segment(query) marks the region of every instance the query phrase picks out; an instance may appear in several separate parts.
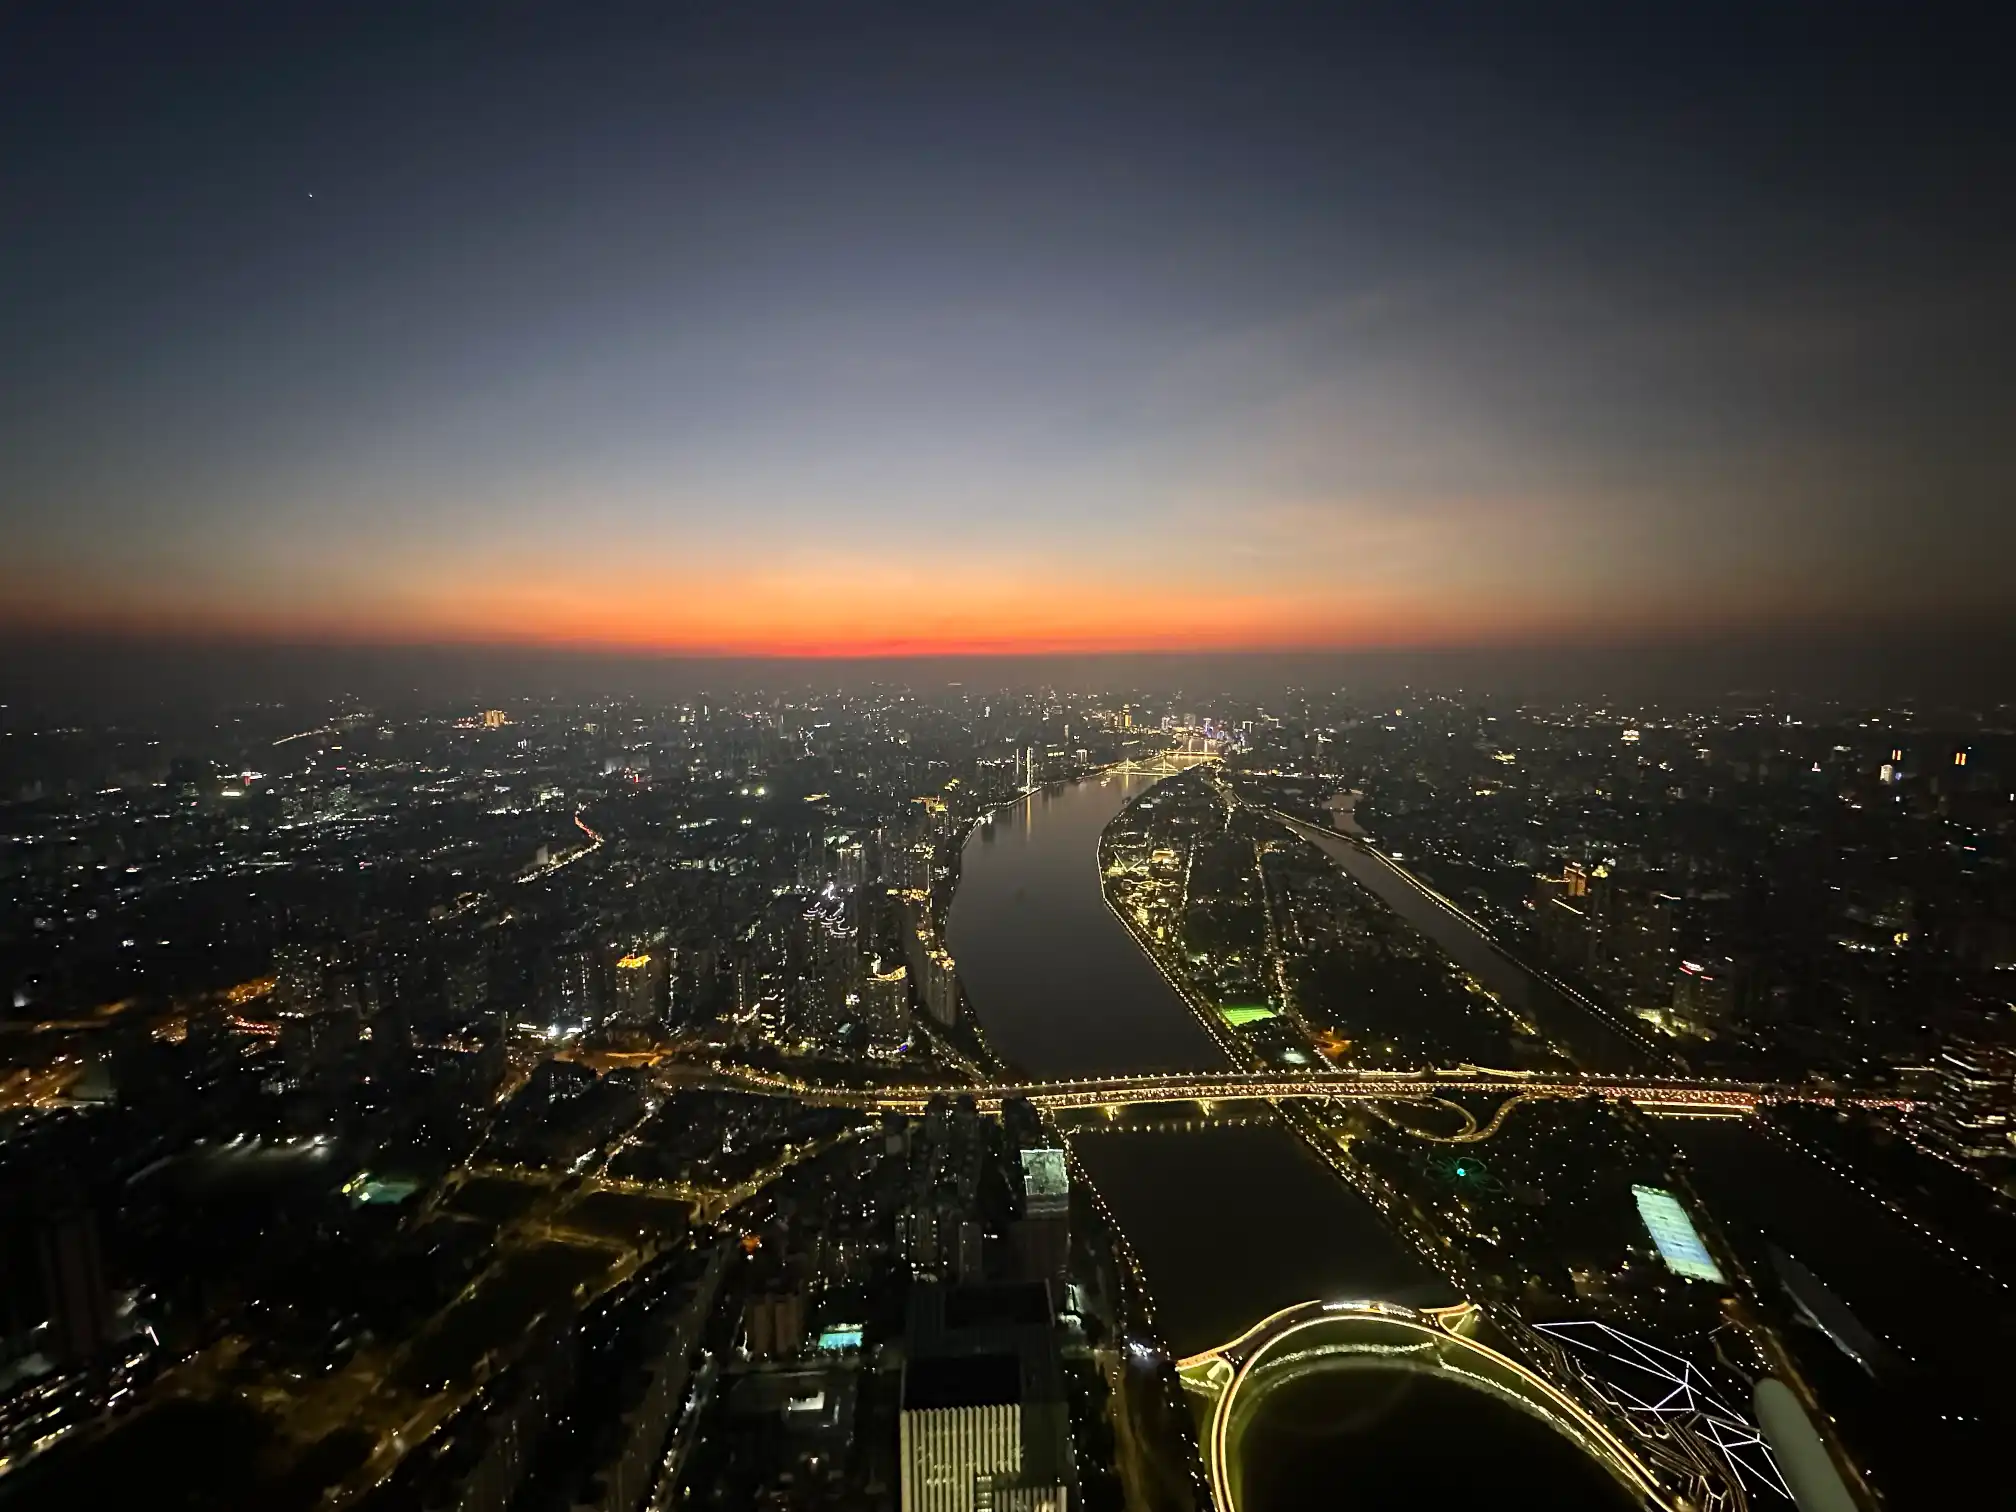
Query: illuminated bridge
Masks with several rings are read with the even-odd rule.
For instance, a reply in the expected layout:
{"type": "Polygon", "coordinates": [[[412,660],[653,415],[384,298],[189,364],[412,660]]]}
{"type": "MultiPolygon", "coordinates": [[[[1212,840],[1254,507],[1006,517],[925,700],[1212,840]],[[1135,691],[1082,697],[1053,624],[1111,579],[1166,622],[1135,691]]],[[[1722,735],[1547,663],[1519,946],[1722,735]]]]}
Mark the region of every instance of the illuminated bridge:
{"type": "Polygon", "coordinates": [[[1437,1374],[1482,1392],[1549,1425],[1600,1466],[1640,1505],[1668,1509],[1703,1504],[1694,1498],[1675,1496],[1673,1483],[1658,1474],[1626,1440],[1553,1381],[1476,1337],[1478,1315],[1466,1305],[1426,1312],[1379,1301],[1310,1302],[1272,1315],[1232,1342],[1178,1362],[1179,1375],[1204,1430],[1200,1444],[1216,1506],[1223,1512],[1240,1512],[1243,1488],[1242,1444],[1248,1428],[1280,1386],[1314,1370],[1366,1369],[1437,1374]]]}
{"type": "Polygon", "coordinates": [[[1200,1447],[1219,1512],[1240,1512],[1245,1485],[1244,1440],[1279,1389],[1315,1372],[1370,1371],[1433,1375],[1490,1396],[1553,1429],[1602,1469],[1640,1506],[1666,1512],[1733,1512],[1791,1505],[1795,1500],[1769,1433],[1719,1397],[1702,1373],[1682,1357],[1600,1323],[1572,1319],[1532,1328],[1503,1315],[1492,1317],[1469,1303],[1422,1310],[1378,1300],[1309,1301],[1274,1313],[1229,1342],[1177,1362],[1178,1375],[1203,1430],[1200,1447]]]}
{"type": "Polygon", "coordinates": [[[1909,1109],[1914,1100],[1891,1093],[1862,1093],[1828,1086],[1593,1074],[1525,1073],[1466,1066],[1453,1069],[1383,1072],[1356,1069],[1148,1075],[1064,1081],[887,1088],[844,1096],[884,1109],[915,1112],[934,1097],[970,1096],[983,1111],[998,1111],[1005,1100],[1021,1097],[1046,1110],[1098,1109],[1177,1102],[1213,1103],[1245,1099],[1418,1100],[1467,1093],[1534,1098],[1597,1098],[1631,1102],[1651,1112],[1738,1114],[1781,1103],[1909,1109]]]}

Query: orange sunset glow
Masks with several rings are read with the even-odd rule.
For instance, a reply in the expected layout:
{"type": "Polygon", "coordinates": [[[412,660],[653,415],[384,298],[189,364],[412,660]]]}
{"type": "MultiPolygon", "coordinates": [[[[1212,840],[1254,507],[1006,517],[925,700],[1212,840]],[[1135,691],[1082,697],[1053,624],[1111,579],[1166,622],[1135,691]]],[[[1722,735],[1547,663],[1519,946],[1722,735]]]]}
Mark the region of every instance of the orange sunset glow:
{"type": "Polygon", "coordinates": [[[1272,593],[1231,567],[1217,578],[1201,570],[1188,585],[1130,582],[955,563],[936,573],[855,563],[828,571],[699,573],[618,563],[584,574],[562,564],[552,571],[444,572],[422,580],[364,576],[352,592],[276,592],[258,587],[256,571],[242,588],[197,600],[112,583],[15,593],[17,623],[133,635],[370,644],[485,644],[667,654],[807,657],[1144,651],[1346,649],[1531,643],[1578,633],[1594,621],[1617,633],[1659,633],[1685,620],[1655,604],[1547,602],[1508,590],[1441,595],[1413,585],[1341,580],[1335,588],[1289,576],[1272,593]]]}

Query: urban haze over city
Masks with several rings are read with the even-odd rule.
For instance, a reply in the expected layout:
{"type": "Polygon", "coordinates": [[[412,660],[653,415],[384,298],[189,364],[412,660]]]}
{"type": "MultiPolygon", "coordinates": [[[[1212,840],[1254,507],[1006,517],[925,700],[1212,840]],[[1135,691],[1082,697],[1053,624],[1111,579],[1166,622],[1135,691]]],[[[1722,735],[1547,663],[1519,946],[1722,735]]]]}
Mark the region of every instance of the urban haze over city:
{"type": "Polygon", "coordinates": [[[2016,118],[2003,47],[1963,9],[1792,5],[46,4],[0,12],[0,1505],[240,1512],[1224,1512],[1523,1507],[1572,1512],[1894,1512],[2007,1503],[2016,1340],[2016,118]]]}

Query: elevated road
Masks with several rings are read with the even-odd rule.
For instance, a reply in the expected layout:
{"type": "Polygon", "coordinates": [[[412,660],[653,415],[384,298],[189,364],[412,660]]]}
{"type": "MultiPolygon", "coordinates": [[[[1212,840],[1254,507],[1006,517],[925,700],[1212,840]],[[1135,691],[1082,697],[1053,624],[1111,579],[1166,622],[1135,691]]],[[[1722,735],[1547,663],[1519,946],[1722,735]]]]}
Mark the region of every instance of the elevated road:
{"type": "Polygon", "coordinates": [[[1429,1099],[1460,1093],[1557,1098],[1597,1097],[1657,1110],[1744,1113],[1778,1103],[1909,1109],[1914,1100],[1889,1093],[1867,1093],[1827,1086],[1585,1073],[1532,1074],[1466,1066],[1401,1072],[1346,1070],[1190,1073],[1044,1082],[902,1087],[833,1093],[807,1089],[808,1095],[896,1111],[917,1111],[934,1097],[972,1097],[983,1111],[998,1111],[1005,1099],[1021,1098],[1048,1110],[1094,1109],[1159,1103],[1299,1099],[1379,1101],[1429,1099]]]}
{"type": "Polygon", "coordinates": [[[1425,1313],[1382,1301],[1309,1302],[1271,1315],[1227,1345],[1178,1361],[1178,1372],[1203,1429],[1200,1445],[1216,1506],[1224,1512],[1240,1512],[1244,1487],[1243,1446],[1247,1428],[1263,1410],[1269,1383],[1316,1371],[1352,1368],[1441,1376],[1504,1401],[1547,1424],[1609,1473],[1637,1506],[1675,1512],[1694,1507],[1731,1505],[1719,1486],[1686,1487],[1697,1495],[1678,1496],[1612,1428],[1546,1377],[1477,1337],[1478,1314],[1467,1304],[1425,1313]]]}

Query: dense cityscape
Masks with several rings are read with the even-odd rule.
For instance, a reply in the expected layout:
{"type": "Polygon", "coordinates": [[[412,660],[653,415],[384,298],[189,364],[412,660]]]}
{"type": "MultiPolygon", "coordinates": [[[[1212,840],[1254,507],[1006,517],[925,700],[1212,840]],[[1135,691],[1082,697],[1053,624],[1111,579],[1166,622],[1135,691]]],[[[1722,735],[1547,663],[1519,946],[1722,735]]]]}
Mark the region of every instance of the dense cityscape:
{"type": "Polygon", "coordinates": [[[1489,1361],[1501,1393],[1574,1444],[1592,1505],[1789,1506],[1805,1478],[1915,1506],[1956,1492],[2012,1422],[1992,1343],[2016,1321],[2007,1275],[2016,1177],[2016,804],[2008,713],[1794,707],[1766,697],[1689,710],[1298,689],[1272,697],[887,687],[474,708],[248,707],[195,726],[8,724],[4,751],[6,1288],[0,1492],[10,1505],[427,1508],[1282,1506],[1289,1493],[1269,1422],[1314,1388],[1242,1336],[1302,1304],[1362,1304],[1318,1319],[1342,1357],[1376,1356],[1382,1329],[1432,1328],[1448,1380],[1489,1361]],[[1079,954],[1026,896],[985,897],[996,862],[1090,799],[1090,828],[1057,825],[1110,948],[1153,975],[1159,993],[1047,1009],[989,958],[1072,972],[1079,954]],[[1273,1252],[1322,1206],[1358,1227],[1287,1264],[1273,1252]],[[1685,1411],[1640,1380],[1651,1358],[1673,1373],[1685,1411]],[[1249,1197],[1190,1184],[1230,1161],[1249,1197]]]}
{"type": "Polygon", "coordinates": [[[2016,1414],[2016,195],[2016,90],[1985,8],[1899,5],[778,0],[26,0],[0,10],[0,1512],[1931,1512],[2004,1506],[2016,1414]]]}

